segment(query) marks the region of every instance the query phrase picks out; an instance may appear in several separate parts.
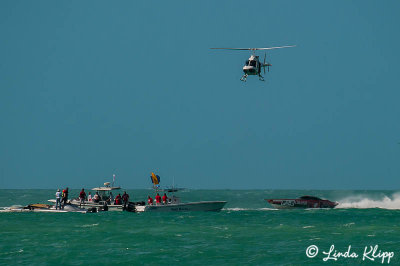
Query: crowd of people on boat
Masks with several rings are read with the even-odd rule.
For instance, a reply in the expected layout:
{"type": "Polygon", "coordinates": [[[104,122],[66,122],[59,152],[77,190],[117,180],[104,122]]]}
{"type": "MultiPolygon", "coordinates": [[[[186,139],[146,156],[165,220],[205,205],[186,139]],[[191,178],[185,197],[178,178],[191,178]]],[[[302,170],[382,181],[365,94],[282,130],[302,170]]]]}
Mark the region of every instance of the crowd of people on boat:
{"type": "MultiPolygon", "coordinates": [[[[172,201],[172,199],[167,197],[166,193],[161,197],[158,192],[157,195],[155,197],[155,205],[163,205],[170,204],[172,201]]],[[[148,205],[154,205],[154,203],[153,199],[149,194],[148,199],[148,205]]]]}
{"type": "MultiPolygon", "coordinates": [[[[93,202],[94,203],[100,203],[98,202],[103,201],[105,202],[109,205],[113,204],[116,205],[123,205],[125,209],[126,207],[129,202],[129,194],[127,194],[125,190],[123,194],[121,197],[120,192],[114,199],[112,192],[110,192],[108,197],[106,198],[100,196],[98,192],[95,193],[92,198],[91,191],[90,193],[89,191],[87,196],[83,187],[79,194],[78,199],[79,197],[79,203],[80,207],[88,201],[89,203],[93,202]]],[[[56,209],[64,209],[64,206],[67,204],[68,200],[68,186],[67,188],[62,190],[62,193],[59,188],[55,194],[56,198],[56,206],[55,204],[56,209]]]]}
{"type": "MultiPolygon", "coordinates": [[[[84,187],[80,192],[78,197],[79,201],[79,205],[80,207],[86,203],[99,203],[102,201],[110,205],[112,204],[117,205],[123,205],[124,208],[126,208],[129,202],[129,195],[124,190],[123,196],[119,193],[114,199],[112,192],[110,192],[108,198],[101,197],[97,191],[92,197],[91,191],[86,194],[84,187]]],[[[157,192],[153,202],[153,199],[149,194],[148,199],[148,205],[165,205],[170,204],[175,202],[175,197],[169,198],[165,192],[162,197],[157,192]]],[[[68,201],[68,187],[61,192],[59,188],[56,193],[56,209],[64,209],[64,207],[68,201]]]]}

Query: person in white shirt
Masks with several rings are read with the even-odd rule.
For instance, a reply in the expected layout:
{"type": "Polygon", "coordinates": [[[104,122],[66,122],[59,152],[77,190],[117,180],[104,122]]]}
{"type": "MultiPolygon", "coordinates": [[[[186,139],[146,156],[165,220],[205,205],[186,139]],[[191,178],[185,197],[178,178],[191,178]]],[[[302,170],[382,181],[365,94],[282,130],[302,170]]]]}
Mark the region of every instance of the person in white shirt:
{"type": "Polygon", "coordinates": [[[61,210],[61,194],[60,189],[58,189],[55,195],[56,197],[56,211],[58,208],[58,206],[61,210]]]}
{"type": "Polygon", "coordinates": [[[88,192],[88,201],[92,201],[92,197],[91,192],[88,192]]]}

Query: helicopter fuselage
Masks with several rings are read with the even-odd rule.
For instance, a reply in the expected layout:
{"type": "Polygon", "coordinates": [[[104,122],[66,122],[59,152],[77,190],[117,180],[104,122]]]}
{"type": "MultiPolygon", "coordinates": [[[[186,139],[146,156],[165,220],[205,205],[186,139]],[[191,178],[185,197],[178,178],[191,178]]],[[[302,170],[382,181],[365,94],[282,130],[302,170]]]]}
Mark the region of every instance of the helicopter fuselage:
{"type": "Polygon", "coordinates": [[[249,59],[247,60],[246,61],[244,66],[243,67],[243,72],[248,75],[259,75],[261,72],[261,68],[259,60],[259,56],[251,55],[249,59]]]}

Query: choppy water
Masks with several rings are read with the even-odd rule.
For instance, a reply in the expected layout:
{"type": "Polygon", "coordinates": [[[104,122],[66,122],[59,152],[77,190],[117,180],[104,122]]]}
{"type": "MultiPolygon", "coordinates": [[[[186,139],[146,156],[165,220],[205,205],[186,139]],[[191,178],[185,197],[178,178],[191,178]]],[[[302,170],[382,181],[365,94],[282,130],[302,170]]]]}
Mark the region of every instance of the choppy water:
{"type": "MultiPolygon", "coordinates": [[[[144,213],[108,212],[91,214],[71,213],[0,213],[0,265],[82,265],[108,265],[112,264],[145,265],[167,264],[188,265],[237,265],[242,264],[253,265],[316,265],[335,264],[342,265],[369,264],[381,264],[382,258],[362,260],[365,247],[378,245],[377,251],[394,252],[394,257],[389,261],[391,265],[400,265],[400,195],[393,191],[312,191],[278,190],[194,190],[180,193],[184,201],[209,200],[225,200],[229,202],[220,213],[205,212],[171,213],[144,213]],[[274,210],[265,202],[264,198],[298,197],[302,195],[313,195],[341,202],[338,209],[274,210]],[[336,261],[323,262],[326,257],[322,252],[328,252],[332,244],[336,251],[344,253],[351,246],[351,251],[357,254],[358,258],[340,258],[336,261]],[[306,249],[311,245],[316,245],[320,252],[313,258],[306,257],[306,249]]],[[[23,205],[34,203],[44,203],[55,194],[54,190],[0,190],[0,206],[23,205]]],[[[133,200],[144,200],[151,190],[127,190],[133,200]]],[[[78,195],[78,190],[71,190],[70,196],[78,195]]]]}

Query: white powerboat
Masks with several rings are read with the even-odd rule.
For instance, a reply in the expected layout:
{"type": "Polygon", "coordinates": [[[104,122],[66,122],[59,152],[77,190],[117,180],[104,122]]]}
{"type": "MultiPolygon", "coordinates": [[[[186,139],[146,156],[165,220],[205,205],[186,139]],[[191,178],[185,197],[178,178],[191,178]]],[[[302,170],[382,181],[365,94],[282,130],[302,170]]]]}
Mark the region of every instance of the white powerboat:
{"type": "MultiPolygon", "coordinates": [[[[110,182],[105,182],[103,187],[98,187],[91,189],[98,194],[99,199],[96,201],[93,196],[91,201],[86,200],[81,203],[79,199],[72,199],[70,202],[88,210],[92,212],[105,211],[126,211],[135,212],[135,205],[144,205],[144,202],[128,202],[125,209],[123,204],[116,204],[115,205],[114,198],[118,194],[121,189],[121,187],[110,186],[110,182]],[[112,194],[113,190],[115,195],[112,194]]],[[[120,202],[122,203],[122,198],[120,202]]],[[[52,201],[56,200],[49,200],[52,201]]]]}
{"type": "Polygon", "coordinates": [[[227,202],[225,201],[205,201],[193,202],[181,203],[179,197],[173,196],[172,200],[166,204],[144,205],[143,206],[137,205],[135,206],[136,212],[177,212],[200,211],[213,211],[217,212],[221,210],[227,202]]]}
{"type": "Polygon", "coordinates": [[[94,195],[92,195],[92,200],[90,201],[86,200],[81,203],[79,198],[77,199],[72,199],[70,202],[83,208],[88,209],[95,211],[123,211],[123,204],[114,204],[114,198],[113,191],[117,196],[122,187],[110,186],[111,182],[105,182],[103,187],[98,187],[94,188],[91,190],[98,194],[99,199],[97,201],[94,199],[94,195]]]}
{"type": "MultiPolygon", "coordinates": [[[[141,204],[134,206],[136,212],[149,212],[147,211],[156,212],[174,212],[203,211],[215,211],[217,212],[221,210],[227,202],[225,201],[206,201],[192,202],[182,203],[179,198],[174,195],[164,204],[159,203],[149,205],[141,204]]],[[[159,188],[160,180],[160,176],[155,174],[152,172],[150,177],[152,184],[153,182],[153,187],[156,192],[160,191],[171,192],[176,192],[184,189],[178,189],[173,186],[169,191],[168,189],[164,190],[159,188]]]]}
{"type": "Polygon", "coordinates": [[[37,212],[58,213],[75,212],[82,213],[86,213],[89,211],[88,210],[81,208],[76,205],[72,204],[66,204],[63,209],[55,209],[55,206],[46,204],[29,204],[31,205],[23,206],[12,206],[4,209],[0,211],[1,212],[37,212]]]}

